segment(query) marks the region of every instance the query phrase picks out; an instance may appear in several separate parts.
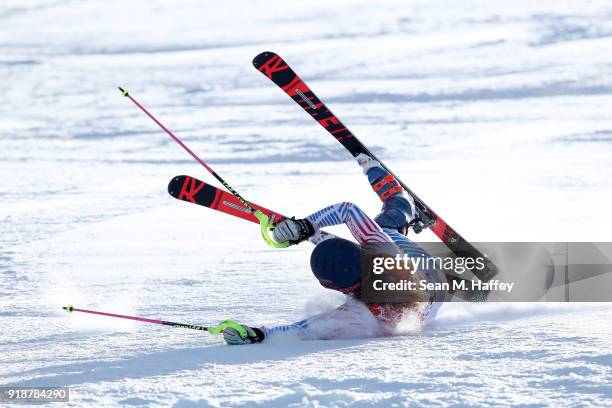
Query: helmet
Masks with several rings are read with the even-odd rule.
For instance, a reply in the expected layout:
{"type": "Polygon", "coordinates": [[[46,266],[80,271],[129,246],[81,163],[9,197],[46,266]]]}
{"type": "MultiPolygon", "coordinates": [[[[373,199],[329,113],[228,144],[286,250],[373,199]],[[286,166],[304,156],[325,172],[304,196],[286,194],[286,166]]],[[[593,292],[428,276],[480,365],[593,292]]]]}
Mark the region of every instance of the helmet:
{"type": "Polygon", "coordinates": [[[391,228],[401,230],[403,229],[413,220],[414,216],[413,208],[410,201],[401,195],[397,195],[389,198],[385,201],[381,213],[374,218],[378,225],[384,228],[391,228]]]}
{"type": "Polygon", "coordinates": [[[359,245],[351,241],[340,238],[330,238],[321,242],[316,246],[311,255],[310,261],[312,272],[319,281],[322,286],[345,293],[352,292],[361,286],[360,259],[361,252],[359,245]]]}

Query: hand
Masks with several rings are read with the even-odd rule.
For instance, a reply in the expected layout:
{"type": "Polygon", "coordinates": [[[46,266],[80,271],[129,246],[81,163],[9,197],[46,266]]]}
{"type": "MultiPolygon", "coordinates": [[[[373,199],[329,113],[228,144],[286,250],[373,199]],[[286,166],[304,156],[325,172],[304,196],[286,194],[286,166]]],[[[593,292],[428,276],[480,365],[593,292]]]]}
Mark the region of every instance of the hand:
{"type": "Polygon", "coordinates": [[[262,342],[264,340],[265,336],[262,330],[258,328],[252,328],[245,325],[241,325],[243,334],[236,328],[228,327],[223,330],[223,335],[224,339],[228,345],[240,345],[258,343],[262,342]]]}
{"type": "Polygon", "coordinates": [[[292,244],[297,244],[309,238],[315,234],[316,230],[314,225],[308,219],[298,219],[293,218],[289,219],[285,219],[275,226],[273,233],[274,239],[278,242],[284,242],[288,241],[292,244]]]}
{"type": "Polygon", "coordinates": [[[381,167],[381,163],[364,153],[360,153],[355,157],[359,165],[362,167],[364,175],[367,175],[368,172],[371,168],[376,167],[381,167]]]}

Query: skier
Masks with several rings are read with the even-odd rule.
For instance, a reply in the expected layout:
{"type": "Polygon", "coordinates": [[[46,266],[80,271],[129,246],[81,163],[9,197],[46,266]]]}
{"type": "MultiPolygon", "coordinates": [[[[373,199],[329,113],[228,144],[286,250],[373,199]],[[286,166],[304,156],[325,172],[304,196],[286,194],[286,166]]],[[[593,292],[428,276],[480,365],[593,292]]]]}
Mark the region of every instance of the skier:
{"type": "MultiPolygon", "coordinates": [[[[379,162],[362,153],[356,157],[372,187],[383,203],[382,211],[372,220],[356,204],[345,202],[329,206],[301,219],[286,219],[277,224],[272,234],[277,242],[289,241],[293,245],[308,240],[317,244],[312,253],[310,262],[312,271],[322,286],[350,295],[348,301],[335,310],[310,317],[292,324],[268,328],[264,327],[258,328],[244,325],[247,335],[242,337],[235,328],[226,328],[223,333],[225,341],[231,345],[258,343],[275,334],[291,332],[303,339],[329,339],[355,336],[354,331],[346,330],[347,324],[359,329],[362,336],[390,335],[407,312],[414,311],[422,324],[434,318],[446,293],[442,291],[427,292],[425,301],[408,304],[386,303],[365,303],[360,301],[361,274],[360,269],[361,245],[376,243],[393,243],[399,252],[410,257],[430,257],[423,249],[406,237],[411,222],[414,218],[414,203],[411,196],[403,194],[403,189],[392,175],[381,166],[379,162]],[[320,232],[321,228],[345,224],[359,244],[337,237],[322,239],[320,232]]],[[[445,278],[436,270],[420,268],[413,272],[421,279],[435,283],[445,282],[445,278]]]]}

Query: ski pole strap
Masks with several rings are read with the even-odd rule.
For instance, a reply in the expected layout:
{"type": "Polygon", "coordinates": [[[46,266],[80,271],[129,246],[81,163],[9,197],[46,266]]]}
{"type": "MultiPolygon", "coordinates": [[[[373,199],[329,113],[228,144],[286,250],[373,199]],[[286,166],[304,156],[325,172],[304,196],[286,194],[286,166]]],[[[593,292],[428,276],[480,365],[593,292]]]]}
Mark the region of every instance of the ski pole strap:
{"type": "Polygon", "coordinates": [[[285,248],[291,245],[289,241],[281,242],[276,242],[273,238],[269,236],[269,231],[273,229],[274,226],[269,222],[268,216],[261,211],[257,209],[254,213],[255,217],[259,220],[261,233],[263,238],[268,245],[274,248],[285,248]]]}
{"type": "Polygon", "coordinates": [[[247,330],[239,323],[235,321],[231,320],[226,320],[215,326],[209,327],[208,332],[213,335],[218,335],[223,332],[226,328],[230,328],[235,329],[239,333],[241,337],[247,337],[247,330]]]}

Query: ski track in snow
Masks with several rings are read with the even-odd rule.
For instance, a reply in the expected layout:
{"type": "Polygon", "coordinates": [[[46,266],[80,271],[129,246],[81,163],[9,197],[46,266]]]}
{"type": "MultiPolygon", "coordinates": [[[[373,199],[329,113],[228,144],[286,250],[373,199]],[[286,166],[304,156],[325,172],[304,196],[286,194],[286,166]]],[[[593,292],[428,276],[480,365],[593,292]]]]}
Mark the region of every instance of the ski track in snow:
{"type": "Polygon", "coordinates": [[[0,4],[0,93],[0,171],[0,385],[71,385],[71,406],[345,406],[473,406],[477,405],[566,406],[612,406],[612,309],[606,304],[445,305],[433,325],[392,338],[299,342],[285,337],[266,344],[229,348],[215,338],[195,332],[61,313],[63,304],[207,325],[230,317],[251,324],[287,323],[342,301],[319,286],[309,274],[307,246],[277,252],[264,246],[255,227],[172,199],[166,193],[167,182],[177,173],[211,178],[115,89],[123,85],[247,198],[284,213],[302,215],[334,202],[352,200],[373,215],[380,206],[346,151],[249,64],[254,55],[269,48],[283,56],[337,115],[427,202],[469,240],[607,241],[612,224],[609,216],[611,132],[612,5],[607,1],[571,2],[415,2],[313,1],[280,6],[272,1],[205,5],[201,2],[9,0],[0,4]]]}

